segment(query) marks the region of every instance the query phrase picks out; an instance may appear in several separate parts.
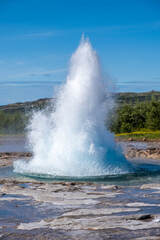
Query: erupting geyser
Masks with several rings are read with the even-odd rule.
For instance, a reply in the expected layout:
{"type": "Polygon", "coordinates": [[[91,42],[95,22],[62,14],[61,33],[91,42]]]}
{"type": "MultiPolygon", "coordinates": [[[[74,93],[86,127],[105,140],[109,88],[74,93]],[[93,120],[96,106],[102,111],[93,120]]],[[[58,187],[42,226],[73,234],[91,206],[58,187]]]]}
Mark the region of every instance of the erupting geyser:
{"type": "Polygon", "coordinates": [[[56,110],[54,106],[52,111],[47,114],[45,110],[34,113],[30,122],[29,127],[28,139],[32,149],[33,157],[28,163],[20,159],[14,163],[14,171],[23,174],[43,174],[55,176],[73,176],[77,177],[88,176],[96,176],[112,174],[119,174],[132,171],[132,166],[125,158],[120,149],[117,149],[114,139],[114,134],[106,130],[105,124],[107,109],[109,109],[108,102],[106,102],[106,88],[102,80],[100,65],[95,51],[93,49],[89,41],[82,39],[78,48],[71,58],[70,68],[66,83],[62,88],[57,97],[56,110]]]}

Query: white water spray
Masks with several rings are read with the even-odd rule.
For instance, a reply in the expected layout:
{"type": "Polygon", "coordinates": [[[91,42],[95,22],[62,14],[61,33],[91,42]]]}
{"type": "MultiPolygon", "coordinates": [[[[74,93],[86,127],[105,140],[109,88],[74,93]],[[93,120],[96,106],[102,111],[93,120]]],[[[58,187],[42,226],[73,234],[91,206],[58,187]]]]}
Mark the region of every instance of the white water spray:
{"type": "Polygon", "coordinates": [[[56,111],[52,110],[48,115],[45,111],[41,111],[34,113],[30,122],[28,139],[33,151],[33,159],[28,162],[21,160],[14,162],[14,171],[23,174],[46,174],[54,176],[97,176],[111,174],[118,174],[130,172],[132,168],[130,164],[123,155],[120,149],[117,149],[114,139],[114,135],[110,132],[106,131],[105,124],[106,113],[109,108],[109,101],[106,105],[106,89],[102,80],[100,65],[96,53],[93,49],[89,41],[82,39],[80,44],[76,51],[71,58],[71,64],[66,83],[61,90],[57,98],[56,111]]]}

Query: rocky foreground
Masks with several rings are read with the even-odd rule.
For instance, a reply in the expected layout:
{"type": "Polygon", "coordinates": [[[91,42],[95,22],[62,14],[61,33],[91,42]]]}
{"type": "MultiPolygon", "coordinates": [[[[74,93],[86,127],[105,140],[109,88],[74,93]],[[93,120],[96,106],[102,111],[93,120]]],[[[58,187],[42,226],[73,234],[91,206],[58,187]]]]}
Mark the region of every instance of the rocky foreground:
{"type": "Polygon", "coordinates": [[[12,166],[14,161],[18,159],[31,159],[29,158],[33,155],[31,153],[27,152],[0,152],[0,167],[12,166]]]}
{"type": "MultiPolygon", "coordinates": [[[[20,239],[50,239],[59,240],[70,239],[78,240],[117,239],[139,239],[143,240],[156,239],[160,240],[160,184],[146,184],[135,186],[122,187],[122,186],[89,183],[73,182],[54,182],[50,183],[37,181],[34,179],[21,178],[17,180],[13,179],[0,179],[0,239],[20,239]]],[[[0,169],[13,165],[13,160],[21,158],[30,159],[31,153],[5,153],[0,153],[0,169]]],[[[153,154],[153,151],[148,154],[153,154]]],[[[128,148],[129,153],[131,154],[128,148]]]]}
{"type": "MultiPolygon", "coordinates": [[[[132,147],[134,146],[130,145],[128,146],[127,146],[124,152],[126,158],[129,159],[147,159],[160,160],[160,147],[159,145],[155,147],[155,146],[143,148],[132,147]]],[[[12,165],[14,160],[19,159],[27,159],[31,158],[32,154],[33,153],[27,152],[0,152],[0,167],[5,166],[10,166],[12,165]]]]}
{"type": "Polygon", "coordinates": [[[125,155],[127,159],[151,159],[160,160],[160,148],[154,147],[149,147],[145,149],[139,149],[132,147],[130,148],[129,148],[125,151],[125,155]]]}
{"type": "Polygon", "coordinates": [[[0,233],[1,239],[54,239],[58,240],[65,239],[86,239],[90,240],[105,239],[160,239],[160,184],[152,185],[148,184],[137,187],[118,187],[114,185],[110,185],[106,186],[102,184],[66,182],[50,183],[30,182],[24,182],[9,180],[0,180],[0,233]]]}

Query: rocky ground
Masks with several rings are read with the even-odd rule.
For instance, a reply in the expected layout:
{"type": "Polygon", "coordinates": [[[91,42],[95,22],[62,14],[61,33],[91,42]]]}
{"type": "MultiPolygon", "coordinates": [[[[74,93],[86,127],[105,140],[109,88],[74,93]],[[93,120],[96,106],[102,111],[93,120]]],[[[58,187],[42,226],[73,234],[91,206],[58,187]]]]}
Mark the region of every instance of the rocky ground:
{"type": "Polygon", "coordinates": [[[13,161],[15,161],[15,160],[23,158],[24,159],[31,159],[29,158],[33,155],[31,153],[27,152],[3,152],[1,153],[0,151],[0,167],[11,166],[13,165],[13,161]]]}
{"type": "Polygon", "coordinates": [[[114,185],[99,185],[92,183],[59,182],[57,183],[24,182],[8,180],[1,180],[0,193],[0,239],[77,239],[136,239],[160,239],[160,184],[154,185],[143,185],[140,187],[118,187],[114,185]]]}
{"type": "MultiPolygon", "coordinates": [[[[152,142],[152,144],[148,143],[148,148],[146,144],[145,148],[143,145],[135,146],[133,143],[127,143],[129,144],[125,146],[124,153],[127,159],[147,159],[160,160],[160,142],[159,144],[155,143],[152,142]],[[143,146],[143,149],[142,147],[143,146]]],[[[12,165],[14,160],[23,158],[24,159],[28,159],[33,155],[29,152],[0,152],[0,167],[5,166],[10,166],[12,165]]]]}
{"type": "Polygon", "coordinates": [[[134,159],[132,158],[141,159],[152,159],[159,160],[160,158],[160,147],[156,148],[158,147],[149,147],[145,149],[139,149],[132,147],[131,147],[126,150],[125,155],[127,159],[134,159]]]}
{"type": "MultiPolygon", "coordinates": [[[[21,179],[17,180],[11,179],[0,179],[0,239],[39,239],[49,239],[60,240],[67,239],[81,240],[85,239],[89,240],[110,239],[139,239],[143,240],[156,239],[160,239],[160,184],[145,184],[137,186],[130,186],[122,187],[122,186],[75,182],[55,182],[50,183],[33,180],[27,180],[21,179]]],[[[0,165],[1,169],[12,165],[14,159],[24,158],[29,160],[31,153],[12,153],[6,152],[0,154],[0,165]]],[[[136,150],[131,145],[126,151],[126,155],[134,158],[143,156],[140,152],[148,153],[149,158],[154,153],[155,149],[146,149],[136,150]]],[[[157,150],[157,157],[159,153],[157,150]]]]}

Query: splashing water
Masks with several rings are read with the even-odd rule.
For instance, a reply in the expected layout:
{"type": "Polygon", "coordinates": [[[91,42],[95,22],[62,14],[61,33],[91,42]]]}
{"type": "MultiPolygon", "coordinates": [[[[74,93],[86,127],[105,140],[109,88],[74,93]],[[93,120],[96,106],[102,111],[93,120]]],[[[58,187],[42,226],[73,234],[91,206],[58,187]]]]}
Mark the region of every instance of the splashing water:
{"type": "Polygon", "coordinates": [[[57,99],[56,110],[52,109],[51,113],[46,113],[45,111],[41,111],[34,113],[30,122],[28,138],[33,152],[33,158],[28,162],[21,160],[16,161],[14,164],[14,171],[23,174],[46,174],[54,176],[97,176],[111,174],[119,174],[132,171],[132,167],[122,154],[121,149],[117,149],[114,139],[114,135],[110,132],[106,130],[105,123],[106,117],[106,113],[109,108],[110,102],[106,103],[106,89],[102,80],[100,65],[96,53],[93,49],[89,41],[82,38],[81,42],[75,53],[71,56],[71,64],[66,83],[62,88],[58,95],[57,99]]]}

